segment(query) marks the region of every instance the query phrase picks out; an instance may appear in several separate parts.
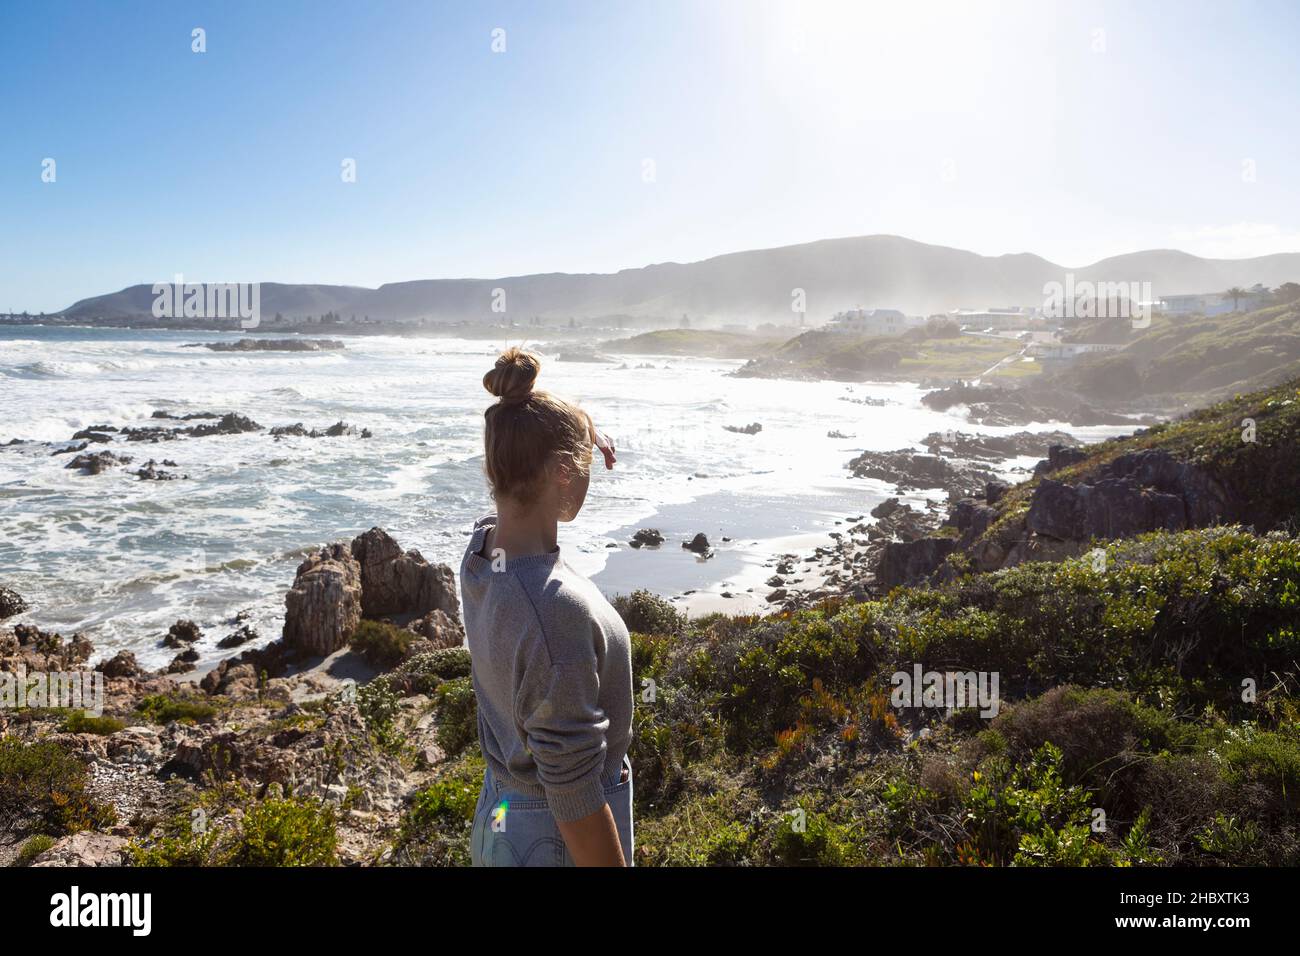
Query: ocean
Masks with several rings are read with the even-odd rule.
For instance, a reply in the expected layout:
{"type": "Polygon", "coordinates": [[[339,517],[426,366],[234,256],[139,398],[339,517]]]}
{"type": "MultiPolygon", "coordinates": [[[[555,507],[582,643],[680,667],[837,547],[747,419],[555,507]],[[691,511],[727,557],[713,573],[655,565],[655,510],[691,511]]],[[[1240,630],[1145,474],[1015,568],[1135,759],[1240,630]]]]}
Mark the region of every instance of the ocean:
{"type": "MultiPolygon", "coordinates": [[[[177,618],[193,618],[206,632],[198,648],[206,665],[233,653],[215,647],[242,611],[266,642],[279,636],[285,593],[304,554],[324,543],[383,526],[403,545],[456,569],[473,519],[492,510],[482,471],[482,413],[491,400],[480,381],[502,347],[529,342],[345,335],[344,351],[220,353],[186,344],[244,337],[212,332],[0,327],[0,445],[19,438],[25,443],[0,447],[0,583],[15,589],[34,606],[21,620],[68,635],[81,630],[95,643],[97,660],[129,648],[146,667],[164,665],[175,653],[158,642],[177,618]],[[239,412],[266,427],[298,423],[321,430],[341,420],[374,437],[273,438],[267,431],[152,443],[113,443],[135,461],[96,476],[78,475],[49,446],[90,425],[150,425],[156,409],[174,414],[239,412]],[[184,480],[144,482],[131,472],[151,458],[174,460],[184,480]]],[[[613,364],[546,360],[537,386],[581,403],[617,444],[619,464],[609,473],[596,456],[587,504],[559,538],[569,560],[610,595],[645,587],[699,608],[758,609],[772,554],[827,543],[838,522],[867,513],[890,489],[850,477],[844,465],[858,451],[914,447],[928,432],[951,429],[997,433],[1020,429],[970,428],[958,412],[939,414],[922,406],[917,385],[778,381],[727,377],[741,362],[614,353],[613,364]],[[661,549],[629,549],[626,540],[643,526],[658,527],[668,539],[661,549]],[[703,561],[678,545],[699,530],[717,547],[713,558],[703,561]],[[759,434],[736,434],[723,428],[760,422],[759,434]],[[878,407],[844,400],[868,397],[886,402],[878,407]]],[[[1071,429],[1082,438],[1098,438],[1124,429],[1071,429]]]]}

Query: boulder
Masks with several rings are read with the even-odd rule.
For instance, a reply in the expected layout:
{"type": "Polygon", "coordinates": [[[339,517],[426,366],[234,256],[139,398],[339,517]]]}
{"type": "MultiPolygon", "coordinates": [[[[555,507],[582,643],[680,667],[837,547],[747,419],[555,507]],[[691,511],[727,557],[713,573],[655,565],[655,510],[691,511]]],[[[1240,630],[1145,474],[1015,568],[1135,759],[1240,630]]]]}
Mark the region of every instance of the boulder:
{"type": "Polygon", "coordinates": [[[132,460],[130,456],[119,456],[107,451],[79,454],[67,464],[65,468],[79,471],[84,475],[99,475],[109,468],[115,466],[129,464],[132,460]]]}
{"type": "Polygon", "coordinates": [[[133,653],[129,651],[123,650],[110,659],[100,664],[99,668],[106,678],[126,678],[142,676],[142,672],[133,653]]]}
{"type": "Polygon", "coordinates": [[[396,541],[382,529],[376,527],[354,539],[351,544],[351,553],[359,568],[362,597],[361,614],[368,618],[394,617],[400,619],[421,618],[435,610],[442,610],[448,617],[459,620],[459,609],[453,573],[447,565],[430,565],[417,550],[403,551],[396,541]]]}
{"type": "Polygon", "coordinates": [[[634,548],[639,548],[643,546],[660,546],[664,541],[664,536],[656,529],[644,528],[637,531],[629,543],[634,548]]]}
{"type": "Polygon", "coordinates": [[[985,502],[989,505],[995,505],[1010,488],[1010,484],[1001,480],[992,480],[985,483],[985,502]]]}
{"type": "MultiPolygon", "coordinates": [[[[465,640],[464,629],[459,619],[451,616],[440,609],[435,609],[424,616],[408,624],[406,629],[424,638],[430,646],[422,650],[427,651],[463,646],[465,640]]],[[[413,652],[408,650],[408,658],[413,652]]]]}
{"type": "Polygon", "coordinates": [[[15,616],[29,609],[29,605],[18,593],[6,587],[0,586],[0,620],[15,616]]]}
{"type": "Polygon", "coordinates": [[[1034,476],[1044,475],[1083,461],[1089,457],[1089,451],[1082,447],[1053,444],[1048,447],[1048,457],[1037,464],[1034,470],[1034,476]]]}
{"type": "Polygon", "coordinates": [[[283,642],[290,647],[312,654],[324,656],[334,652],[347,644],[362,616],[362,570],[347,544],[337,543],[324,548],[304,561],[299,567],[292,587],[286,595],[286,613],[283,642]]]}
{"type": "Polygon", "coordinates": [[[911,542],[892,542],[884,545],[876,573],[876,582],[882,588],[887,590],[897,586],[918,583],[930,577],[956,547],[956,540],[946,537],[925,537],[911,542]]]}
{"type": "Polygon", "coordinates": [[[688,542],[681,543],[683,548],[699,555],[708,555],[712,549],[706,536],[702,533],[698,533],[688,542]]]}
{"type": "Polygon", "coordinates": [[[37,867],[117,867],[125,865],[128,840],[124,837],[89,831],[82,831],[62,838],[36,857],[31,865],[37,867]]]}
{"type": "Polygon", "coordinates": [[[1070,485],[1046,477],[1039,482],[1026,517],[1026,529],[1036,534],[1063,541],[1086,541],[1093,538],[1119,538],[1156,530],[1181,530],[1214,524],[1231,516],[1232,508],[1225,491],[1217,481],[1193,465],[1178,460],[1161,450],[1149,449],[1120,456],[1099,469],[1090,481],[1070,485]]]}
{"type": "Polygon", "coordinates": [[[178,620],[170,628],[167,635],[163,639],[163,645],[170,648],[185,648],[201,639],[202,633],[198,625],[190,620],[178,620]]]}
{"type": "Polygon", "coordinates": [[[871,516],[877,518],[885,518],[892,514],[901,507],[898,497],[891,497],[886,499],[870,511],[871,516]]]}

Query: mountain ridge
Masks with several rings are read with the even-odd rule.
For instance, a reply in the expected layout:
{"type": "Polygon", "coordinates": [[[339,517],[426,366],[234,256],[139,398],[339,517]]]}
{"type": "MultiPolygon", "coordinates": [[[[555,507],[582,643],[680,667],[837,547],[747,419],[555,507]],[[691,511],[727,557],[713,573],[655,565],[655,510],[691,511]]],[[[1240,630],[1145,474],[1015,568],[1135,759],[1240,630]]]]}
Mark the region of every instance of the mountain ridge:
{"type": "MultiPolygon", "coordinates": [[[[1179,250],[1157,249],[1120,254],[1080,267],[1064,267],[1028,251],[991,256],[884,234],[816,240],[808,243],[725,253],[692,263],[663,262],[606,273],[551,272],[493,278],[411,279],[370,287],[321,283],[261,283],[261,313],[297,317],[331,312],[383,320],[426,318],[436,321],[496,323],[507,319],[591,319],[616,316],[676,322],[684,313],[694,320],[749,323],[793,320],[797,290],[803,289],[807,316],[816,321],[849,307],[899,308],[919,315],[965,307],[981,308],[1041,303],[1044,284],[1074,274],[1076,281],[1151,282],[1153,295],[1206,293],[1236,285],[1275,285],[1300,279],[1300,251],[1237,260],[1201,258],[1179,250]],[[505,312],[493,309],[495,289],[505,289],[505,312]]],[[[85,319],[151,316],[152,286],[141,284],[75,302],[60,315],[85,319]]]]}

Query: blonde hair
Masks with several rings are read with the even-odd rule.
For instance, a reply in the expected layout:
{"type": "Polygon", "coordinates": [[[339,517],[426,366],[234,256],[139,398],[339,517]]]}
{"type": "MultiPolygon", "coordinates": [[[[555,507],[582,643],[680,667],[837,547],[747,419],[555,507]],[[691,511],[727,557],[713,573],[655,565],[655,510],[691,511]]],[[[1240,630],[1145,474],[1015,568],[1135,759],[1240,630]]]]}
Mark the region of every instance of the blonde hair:
{"type": "Polygon", "coordinates": [[[591,419],[585,411],[559,398],[533,388],[541,365],[540,356],[513,346],[503,352],[483,378],[484,388],[499,399],[484,412],[485,471],[494,499],[504,496],[525,504],[534,499],[548,461],[557,460],[584,474],[591,463],[592,430],[591,419]]]}

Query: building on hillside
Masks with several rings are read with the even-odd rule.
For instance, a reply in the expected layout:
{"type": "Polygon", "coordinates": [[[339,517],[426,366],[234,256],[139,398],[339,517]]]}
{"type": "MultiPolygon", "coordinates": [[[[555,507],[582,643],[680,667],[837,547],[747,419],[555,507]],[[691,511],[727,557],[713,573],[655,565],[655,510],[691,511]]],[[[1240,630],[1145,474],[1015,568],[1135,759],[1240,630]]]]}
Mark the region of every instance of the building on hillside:
{"type": "Polygon", "coordinates": [[[1159,298],[1159,310],[1168,315],[1190,315],[1199,314],[1207,316],[1226,314],[1235,311],[1247,312],[1261,307],[1268,298],[1269,290],[1261,284],[1257,284],[1246,290],[1246,295],[1238,298],[1235,306],[1232,298],[1225,295],[1224,291],[1207,293],[1166,295],[1159,298]]]}
{"type": "Polygon", "coordinates": [[[827,323],[827,328],[833,331],[866,335],[900,335],[910,329],[924,324],[924,319],[917,317],[909,317],[899,310],[891,309],[854,309],[838,313],[827,323]]]}

